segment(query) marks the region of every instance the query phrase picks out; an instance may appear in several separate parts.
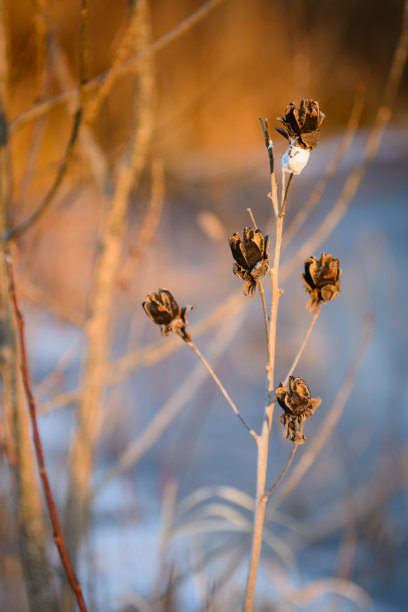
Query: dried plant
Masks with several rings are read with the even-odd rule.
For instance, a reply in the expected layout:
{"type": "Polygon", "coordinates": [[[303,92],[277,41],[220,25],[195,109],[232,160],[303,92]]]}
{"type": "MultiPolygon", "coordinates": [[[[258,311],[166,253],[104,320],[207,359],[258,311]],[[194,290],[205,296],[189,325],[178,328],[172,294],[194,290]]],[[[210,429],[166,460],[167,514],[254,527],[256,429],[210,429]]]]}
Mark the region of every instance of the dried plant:
{"type": "MultiPolygon", "coordinates": [[[[88,80],[88,1],[81,0],[77,21],[78,59],[73,63],[52,22],[52,12],[45,1],[35,0],[33,10],[35,62],[32,106],[12,118],[13,62],[8,57],[7,2],[0,0],[0,251],[0,370],[4,408],[1,415],[1,444],[13,485],[12,512],[15,516],[20,550],[2,551],[2,569],[14,563],[22,569],[30,612],[87,609],[78,574],[79,551],[87,541],[93,497],[108,483],[136,464],[162,435],[207,378],[211,378],[250,438],[254,457],[257,453],[254,497],[230,487],[203,487],[177,504],[177,484],[164,494],[160,554],[163,560],[169,552],[171,537],[225,530],[226,525],[237,533],[225,547],[222,543],[210,554],[191,545],[191,568],[178,573],[176,564],[160,569],[151,601],[134,593],[128,604],[144,610],[177,609],[178,586],[189,576],[196,576],[210,561],[232,551],[234,559],[218,574],[215,588],[205,590],[203,609],[217,611],[217,588],[228,580],[243,558],[241,534],[250,535],[252,539],[243,611],[255,610],[255,590],[263,541],[283,563],[293,562],[294,550],[266,521],[295,521],[276,508],[299,484],[335,428],[350,393],[373,326],[368,317],[353,360],[331,408],[322,407],[320,429],[315,418],[307,427],[307,441],[303,429],[321,403],[311,395],[317,385],[312,375],[305,384],[299,364],[323,305],[340,295],[340,261],[322,250],[322,244],[344,216],[387,127],[406,60],[408,45],[408,5],[406,1],[403,27],[380,106],[361,161],[354,165],[340,195],[325,219],[321,218],[310,237],[282,267],[281,260],[285,214],[291,206],[293,179],[302,173],[318,143],[325,115],[316,100],[303,98],[298,105],[291,101],[278,119],[277,132],[284,137],[288,147],[281,160],[278,192],[274,148],[267,119],[260,119],[269,160],[270,198],[274,223],[270,238],[259,229],[250,208],[251,226],[233,233],[228,241],[233,259],[233,274],[242,280],[244,296],[260,298],[265,326],[267,387],[261,427],[250,424],[262,413],[254,406],[247,423],[239,406],[212,367],[241,328],[250,300],[243,299],[241,288],[218,304],[213,312],[188,328],[186,306],[181,307],[167,288],[149,294],[141,306],[166,338],[136,350],[129,334],[129,353],[112,355],[115,346],[114,309],[119,287],[123,288],[155,238],[164,198],[164,175],[157,137],[161,126],[155,118],[155,78],[151,58],[220,6],[224,0],[206,0],[200,7],[157,40],[152,41],[148,0],[131,1],[123,35],[104,72],[88,80]],[[35,244],[57,196],[67,187],[70,170],[85,158],[95,182],[99,201],[103,204],[95,233],[94,267],[88,291],[88,313],[52,297],[18,271],[18,245],[35,244]],[[116,459],[94,479],[96,452],[102,438],[106,388],[186,347],[200,359],[169,395],[161,407],[116,459]],[[69,347],[54,372],[46,374],[35,389],[29,375],[24,324],[19,301],[20,293],[82,331],[79,385],[64,393],[52,379],[62,375],[80,351],[69,347]],[[61,529],[37,421],[41,414],[73,403],[77,419],[68,453],[65,523],[61,529]],[[285,378],[276,387],[278,308],[284,297],[281,282],[294,270],[302,276],[310,313],[303,338],[285,378]],[[93,130],[104,117],[104,107],[128,75],[132,94],[129,140],[124,155],[114,164],[93,130]],[[67,107],[70,127],[48,186],[42,190],[37,203],[29,201],[30,187],[50,111],[63,114],[67,107]],[[152,195],[127,257],[125,275],[120,264],[126,241],[127,220],[133,197],[145,168],[152,170],[152,195]],[[280,416],[287,453],[280,476],[267,486],[267,469],[275,404],[283,410],[280,416]],[[61,562],[69,582],[58,584],[48,557],[49,529],[43,519],[40,482],[61,562]],[[19,149],[17,128],[27,126],[35,119],[20,186],[16,186],[19,171],[13,170],[12,160],[19,149]],[[198,347],[202,332],[215,329],[206,360],[198,347]],[[18,219],[20,202],[27,206],[18,219]],[[34,444],[28,439],[31,427],[34,444]]],[[[333,176],[356,131],[365,96],[358,87],[345,138],[305,206],[296,212],[288,233],[291,240],[320,199],[329,179],[333,176]]],[[[366,593],[340,576],[336,579],[315,581],[306,588],[289,586],[285,603],[295,606],[300,598],[312,602],[329,589],[367,605],[366,593]]],[[[346,522],[340,508],[331,508],[321,530],[323,534],[346,522]]],[[[363,516],[375,507],[371,503],[358,510],[363,516]]],[[[92,595],[94,584],[87,584],[85,596],[92,595]]],[[[99,607],[89,596],[91,609],[99,607]]],[[[67,201],[76,200],[68,192],[67,201]]]]}

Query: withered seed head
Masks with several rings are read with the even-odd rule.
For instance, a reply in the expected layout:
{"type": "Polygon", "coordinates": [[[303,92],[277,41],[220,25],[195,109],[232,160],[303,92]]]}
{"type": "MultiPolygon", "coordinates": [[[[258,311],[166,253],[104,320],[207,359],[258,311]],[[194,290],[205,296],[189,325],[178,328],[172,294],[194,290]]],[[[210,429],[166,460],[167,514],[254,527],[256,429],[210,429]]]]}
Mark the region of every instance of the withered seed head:
{"type": "Polygon", "coordinates": [[[152,293],[148,295],[142,305],[147,315],[151,318],[153,322],[160,326],[163,335],[168,335],[173,331],[178,331],[186,342],[191,342],[191,336],[186,329],[187,324],[186,311],[193,308],[190,306],[180,308],[171,293],[166,289],[159,289],[156,293],[152,293]]]}
{"type": "Polygon", "coordinates": [[[320,111],[319,103],[311,99],[303,98],[298,108],[292,101],[287,108],[283,116],[277,119],[283,123],[283,128],[276,128],[278,132],[291,142],[291,145],[303,148],[303,149],[312,150],[317,146],[319,138],[319,128],[325,117],[324,113],[320,111]]]}
{"type": "Polygon", "coordinates": [[[339,260],[334,258],[329,254],[322,253],[319,260],[312,256],[305,260],[305,271],[301,274],[307,291],[311,297],[307,305],[308,311],[314,311],[318,305],[334,299],[340,293],[340,282],[341,270],[339,267],[339,260]]]}
{"type": "Polygon", "coordinates": [[[298,377],[289,376],[289,388],[287,388],[281,383],[275,391],[276,398],[279,404],[284,411],[280,418],[284,426],[284,437],[289,439],[296,444],[303,444],[306,439],[302,431],[304,419],[311,417],[321,402],[320,398],[311,398],[310,391],[304,380],[298,377]]]}
{"type": "Polygon", "coordinates": [[[269,236],[263,236],[262,232],[258,229],[248,228],[244,228],[242,238],[235,232],[229,239],[229,243],[234,260],[233,272],[245,281],[244,291],[245,295],[252,297],[255,295],[257,280],[265,276],[269,268],[269,263],[268,246],[269,236]]]}

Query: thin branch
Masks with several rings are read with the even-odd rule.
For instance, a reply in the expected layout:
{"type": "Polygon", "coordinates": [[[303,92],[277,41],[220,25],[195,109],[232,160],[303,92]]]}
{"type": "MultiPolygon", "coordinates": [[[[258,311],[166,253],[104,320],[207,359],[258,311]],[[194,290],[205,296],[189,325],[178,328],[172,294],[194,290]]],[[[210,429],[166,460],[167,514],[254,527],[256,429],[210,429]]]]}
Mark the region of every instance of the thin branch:
{"type": "MultiPolygon", "coordinates": [[[[140,458],[160,437],[166,429],[197,391],[197,389],[206,379],[209,371],[202,367],[200,362],[193,369],[189,375],[185,377],[183,382],[168,399],[162,408],[157,413],[141,434],[134,440],[130,444],[96,484],[91,491],[91,495],[95,495],[103,486],[137,463],[140,458]]],[[[242,323],[242,315],[225,320],[221,328],[216,332],[210,346],[210,352],[212,360],[216,360],[233,338],[238,328],[242,323]]],[[[177,344],[182,345],[177,338],[177,344]]]]}
{"type": "Polygon", "coordinates": [[[38,466],[45,496],[48,510],[54,533],[54,540],[58,550],[62,564],[66,573],[69,583],[76,598],[79,609],[83,612],[87,612],[87,608],[83,597],[82,590],[71,564],[60,526],[56,509],[52,494],[44,459],[43,451],[37,421],[35,401],[31,389],[24,332],[24,320],[18,304],[15,285],[13,266],[13,261],[9,252],[5,251],[4,255],[8,276],[9,290],[15,314],[20,348],[21,367],[23,382],[28,404],[33,433],[33,437],[38,466]]]}
{"type": "MultiPolygon", "coordinates": [[[[294,175],[293,172],[291,172],[289,178],[286,188],[285,193],[283,199],[282,207],[280,213],[281,217],[282,216],[285,214],[286,204],[288,196],[290,186],[294,175]]],[[[284,172],[283,175],[284,177],[284,172]]]]}
{"type": "Polygon", "coordinates": [[[267,501],[272,492],[274,491],[283,479],[287,472],[290,466],[295,454],[295,453],[298,446],[299,445],[293,444],[293,448],[291,454],[287,463],[284,469],[281,474],[277,480],[264,495],[263,498],[264,501],[267,501]]]}
{"type": "Polygon", "coordinates": [[[268,362],[269,364],[270,356],[270,340],[269,325],[267,309],[263,287],[261,282],[258,279],[257,284],[258,288],[261,299],[263,310],[265,326],[266,335],[267,349],[267,354],[268,362]]]}
{"type": "Polygon", "coordinates": [[[193,351],[198,357],[201,361],[219,388],[221,392],[231,407],[233,411],[250,434],[254,438],[256,443],[258,444],[259,440],[258,436],[250,427],[237,409],[236,405],[233,401],[218,377],[213,370],[194,343],[191,341],[186,341],[186,343],[193,351]]]}
{"type": "Polygon", "coordinates": [[[295,357],[287,375],[283,384],[286,386],[289,379],[297,365],[302,355],[314,325],[318,317],[320,310],[320,306],[318,306],[315,311],[307,331],[304,339],[300,347],[296,356],[295,357]]]}
{"type": "Polygon", "coordinates": [[[252,222],[255,230],[257,229],[257,225],[251,208],[247,208],[247,212],[248,212],[252,222]]]}
{"type": "Polygon", "coordinates": [[[273,503],[274,508],[278,506],[297,486],[302,478],[315,461],[318,454],[326,443],[329,441],[333,431],[339,421],[345,406],[354,386],[359,367],[361,364],[367,349],[374,327],[374,317],[369,313],[365,318],[360,337],[358,341],[343,382],[337,393],[331,408],[322,425],[305,451],[302,455],[302,459],[297,463],[296,467],[276,496],[273,503]]]}
{"type": "MultiPolygon", "coordinates": [[[[118,70],[118,74],[123,75],[133,71],[139,67],[140,63],[154,55],[189,31],[194,26],[207,16],[207,15],[225,0],[208,0],[195,11],[180,23],[142,51],[136,54],[126,61],[118,70]]],[[[76,95],[77,89],[75,88],[61,93],[33,106],[16,117],[10,123],[10,130],[12,131],[26,122],[44,114],[58,105],[65,103],[76,95]]],[[[86,93],[103,84],[110,74],[110,69],[103,73],[89,80],[84,86],[84,92],[86,93]]]]}

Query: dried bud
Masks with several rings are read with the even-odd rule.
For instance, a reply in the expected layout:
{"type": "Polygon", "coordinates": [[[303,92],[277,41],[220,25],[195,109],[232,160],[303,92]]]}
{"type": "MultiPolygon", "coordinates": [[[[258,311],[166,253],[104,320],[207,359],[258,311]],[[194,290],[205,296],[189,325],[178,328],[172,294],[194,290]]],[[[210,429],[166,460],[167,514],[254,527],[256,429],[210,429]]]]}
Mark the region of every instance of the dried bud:
{"type": "Polygon", "coordinates": [[[319,128],[325,117],[324,113],[320,111],[318,102],[310,99],[302,99],[298,109],[293,102],[287,107],[283,116],[278,118],[283,124],[284,128],[276,128],[278,132],[290,141],[293,146],[309,150],[313,149],[317,146],[319,137],[319,128]]]}
{"type": "Polygon", "coordinates": [[[159,289],[156,293],[152,293],[148,295],[142,305],[147,315],[151,318],[153,322],[160,326],[163,335],[168,335],[173,331],[179,332],[185,341],[190,342],[192,338],[186,329],[187,323],[186,312],[193,307],[189,306],[180,308],[171,293],[166,289],[159,289]]]}
{"type": "Polygon", "coordinates": [[[269,268],[268,244],[269,236],[264,237],[260,229],[244,228],[242,240],[236,232],[230,237],[229,242],[233,257],[235,261],[233,268],[234,275],[235,274],[247,282],[244,288],[245,295],[252,297],[255,295],[257,280],[265,276],[269,268]]]}
{"type": "Polygon", "coordinates": [[[311,297],[307,305],[308,310],[312,312],[321,304],[333,299],[340,293],[340,280],[341,270],[339,267],[339,260],[334,258],[329,254],[322,253],[318,262],[314,256],[310,257],[305,260],[305,271],[302,275],[305,284],[305,288],[311,297]]]}
{"type": "Polygon", "coordinates": [[[284,437],[289,439],[296,444],[303,444],[306,439],[302,430],[305,419],[310,418],[321,403],[321,398],[316,398],[312,399],[309,389],[304,380],[298,377],[289,376],[289,390],[281,383],[279,387],[275,390],[276,398],[284,413],[279,417],[285,428],[284,433],[284,437]]]}

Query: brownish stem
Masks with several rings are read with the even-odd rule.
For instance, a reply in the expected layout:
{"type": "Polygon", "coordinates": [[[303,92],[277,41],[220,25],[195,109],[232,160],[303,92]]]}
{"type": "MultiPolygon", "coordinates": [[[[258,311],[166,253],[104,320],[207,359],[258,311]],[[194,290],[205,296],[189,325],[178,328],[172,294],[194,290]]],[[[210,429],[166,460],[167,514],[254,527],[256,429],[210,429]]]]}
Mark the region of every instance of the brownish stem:
{"type": "Polygon", "coordinates": [[[52,494],[44,459],[41,440],[38,427],[36,412],[36,405],[31,389],[24,332],[24,322],[23,317],[18,305],[15,285],[12,256],[6,250],[4,256],[7,269],[9,289],[11,299],[13,306],[17,324],[17,329],[20,349],[21,369],[24,387],[28,404],[30,417],[33,433],[33,438],[39,472],[42,483],[47,506],[54,533],[54,541],[56,545],[65,571],[70,585],[76,598],[80,612],[87,612],[87,608],[83,596],[81,586],[74,572],[68,555],[67,550],[60,526],[56,509],[52,494]]]}

